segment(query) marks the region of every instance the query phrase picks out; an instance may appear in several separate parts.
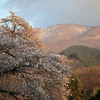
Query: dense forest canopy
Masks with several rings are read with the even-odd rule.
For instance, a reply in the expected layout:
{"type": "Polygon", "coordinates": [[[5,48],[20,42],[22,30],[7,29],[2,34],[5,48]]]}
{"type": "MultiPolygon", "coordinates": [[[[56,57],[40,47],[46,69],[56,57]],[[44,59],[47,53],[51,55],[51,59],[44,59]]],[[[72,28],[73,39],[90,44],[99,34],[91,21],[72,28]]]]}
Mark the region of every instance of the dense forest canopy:
{"type": "Polygon", "coordinates": [[[76,45],[71,47],[70,47],[60,53],[61,54],[68,56],[73,53],[78,54],[76,55],[82,56],[95,57],[100,56],[100,49],[97,49],[85,46],[81,45],[76,45]]]}
{"type": "Polygon", "coordinates": [[[100,50],[98,49],[93,48],[85,46],[80,45],[76,45],[76,46],[69,47],[69,48],[61,52],[60,54],[66,56],[70,58],[73,58],[79,61],[78,65],[77,63],[75,67],[78,68],[79,66],[79,68],[83,66],[88,67],[92,67],[98,65],[100,65],[100,50]]]}

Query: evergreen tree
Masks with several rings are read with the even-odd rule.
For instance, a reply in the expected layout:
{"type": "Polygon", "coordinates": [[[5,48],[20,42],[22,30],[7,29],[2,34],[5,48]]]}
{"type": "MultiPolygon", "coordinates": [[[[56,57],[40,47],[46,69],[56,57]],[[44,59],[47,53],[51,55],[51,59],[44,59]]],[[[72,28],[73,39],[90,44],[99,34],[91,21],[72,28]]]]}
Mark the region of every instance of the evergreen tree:
{"type": "Polygon", "coordinates": [[[97,94],[95,96],[91,96],[89,100],[100,100],[100,90],[98,90],[97,94]]]}
{"type": "Polygon", "coordinates": [[[73,78],[72,77],[69,81],[69,85],[68,83],[69,87],[69,88],[71,92],[70,96],[68,96],[68,100],[86,100],[85,91],[83,88],[83,87],[80,81],[77,76],[78,75],[74,75],[73,78]]]}

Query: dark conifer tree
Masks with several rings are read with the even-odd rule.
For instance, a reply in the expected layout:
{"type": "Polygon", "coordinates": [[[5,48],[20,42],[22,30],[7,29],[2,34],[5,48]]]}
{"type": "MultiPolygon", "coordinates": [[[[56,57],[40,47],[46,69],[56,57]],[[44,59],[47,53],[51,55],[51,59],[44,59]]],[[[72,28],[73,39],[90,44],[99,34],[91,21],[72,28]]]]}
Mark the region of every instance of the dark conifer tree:
{"type": "Polygon", "coordinates": [[[89,100],[100,100],[100,90],[98,90],[97,94],[95,96],[91,96],[89,100]]]}
{"type": "Polygon", "coordinates": [[[78,75],[73,75],[73,79],[72,77],[69,81],[69,85],[68,83],[69,87],[69,88],[71,92],[70,96],[68,96],[68,100],[86,100],[85,91],[83,88],[83,87],[80,81],[77,76],[78,75]]]}

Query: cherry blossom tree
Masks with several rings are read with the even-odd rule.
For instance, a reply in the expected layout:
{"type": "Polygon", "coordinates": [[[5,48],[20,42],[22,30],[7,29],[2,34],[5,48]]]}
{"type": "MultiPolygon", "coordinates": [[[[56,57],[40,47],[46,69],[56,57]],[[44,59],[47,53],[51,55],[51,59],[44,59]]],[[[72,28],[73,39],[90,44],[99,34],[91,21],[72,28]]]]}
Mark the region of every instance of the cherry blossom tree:
{"type": "MultiPolygon", "coordinates": [[[[43,48],[43,44],[41,40],[36,36],[36,33],[32,27],[24,19],[16,15],[15,14],[14,12],[10,11],[11,16],[4,18],[3,17],[0,21],[0,80],[0,92],[8,94],[14,98],[18,100],[28,99],[41,100],[49,100],[58,98],[59,97],[55,95],[50,97],[51,94],[48,92],[46,93],[47,90],[51,91],[51,89],[47,87],[49,84],[53,84],[56,92],[58,91],[56,87],[55,89],[56,86],[66,84],[66,77],[71,76],[71,72],[70,68],[67,64],[68,61],[66,57],[56,54],[53,52],[41,49],[43,48]],[[55,85],[55,82],[59,82],[57,83],[55,85]]],[[[66,90],[62,90],[65,91],[66,93],[66,90]]],[[[5,95],[3,94],[4,95],[0,95],[1,96],[5,95]]]]}
{"type": "Polygon", "coordinates": [[[36,49],[43,48],[43,44],[41,40],[39,39],[38,38],[35,31],[34,30],[30,24],[26,22],[24,18],[20,18],[22,17],[16,15],[14,12],[10,11],[9,11],[11,15],[6,17],[7,18],[4,18],[0,19],[0,34],[6,34],[4,35],[9,34],[11,37],[16,38],[17,35],[22,37],[23,38],[27,40],[29,40],[33,42],[33,45],[36,49]]]}

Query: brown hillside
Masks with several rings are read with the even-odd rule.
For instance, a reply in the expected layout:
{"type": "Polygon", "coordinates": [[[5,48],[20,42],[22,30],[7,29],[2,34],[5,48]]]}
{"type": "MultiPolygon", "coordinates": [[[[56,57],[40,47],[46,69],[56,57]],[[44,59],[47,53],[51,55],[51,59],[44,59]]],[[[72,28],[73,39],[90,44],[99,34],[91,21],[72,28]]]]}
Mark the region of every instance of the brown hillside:
{"type": "Polygon", "coordinates": [[[96,48],[100,48],[100,26],[88,27],[90,26],[84,26],[72,24],[67,24],[63,25],[64,24],[60,25],[57,25],[45,28],[38,29],[34,29],[38,31],[38,35],[37,33],[38,37],[39,37],[44,41],[44,45],[47,50],[48,48],[53,51],[58,52],[59,52],[71,46],[76,45],[83,45],[92,47],[96,48]]]}
{"type": "Polygon", "coordinates": [[[94,90],[100,88],[100,65],[97,66],[95,66],[91,68],[83,68],[75,70],[75,73],[78,74],[79,78],[81,81],[87,93],[88,98],[92,93],[93,95],[94,90]]]}

